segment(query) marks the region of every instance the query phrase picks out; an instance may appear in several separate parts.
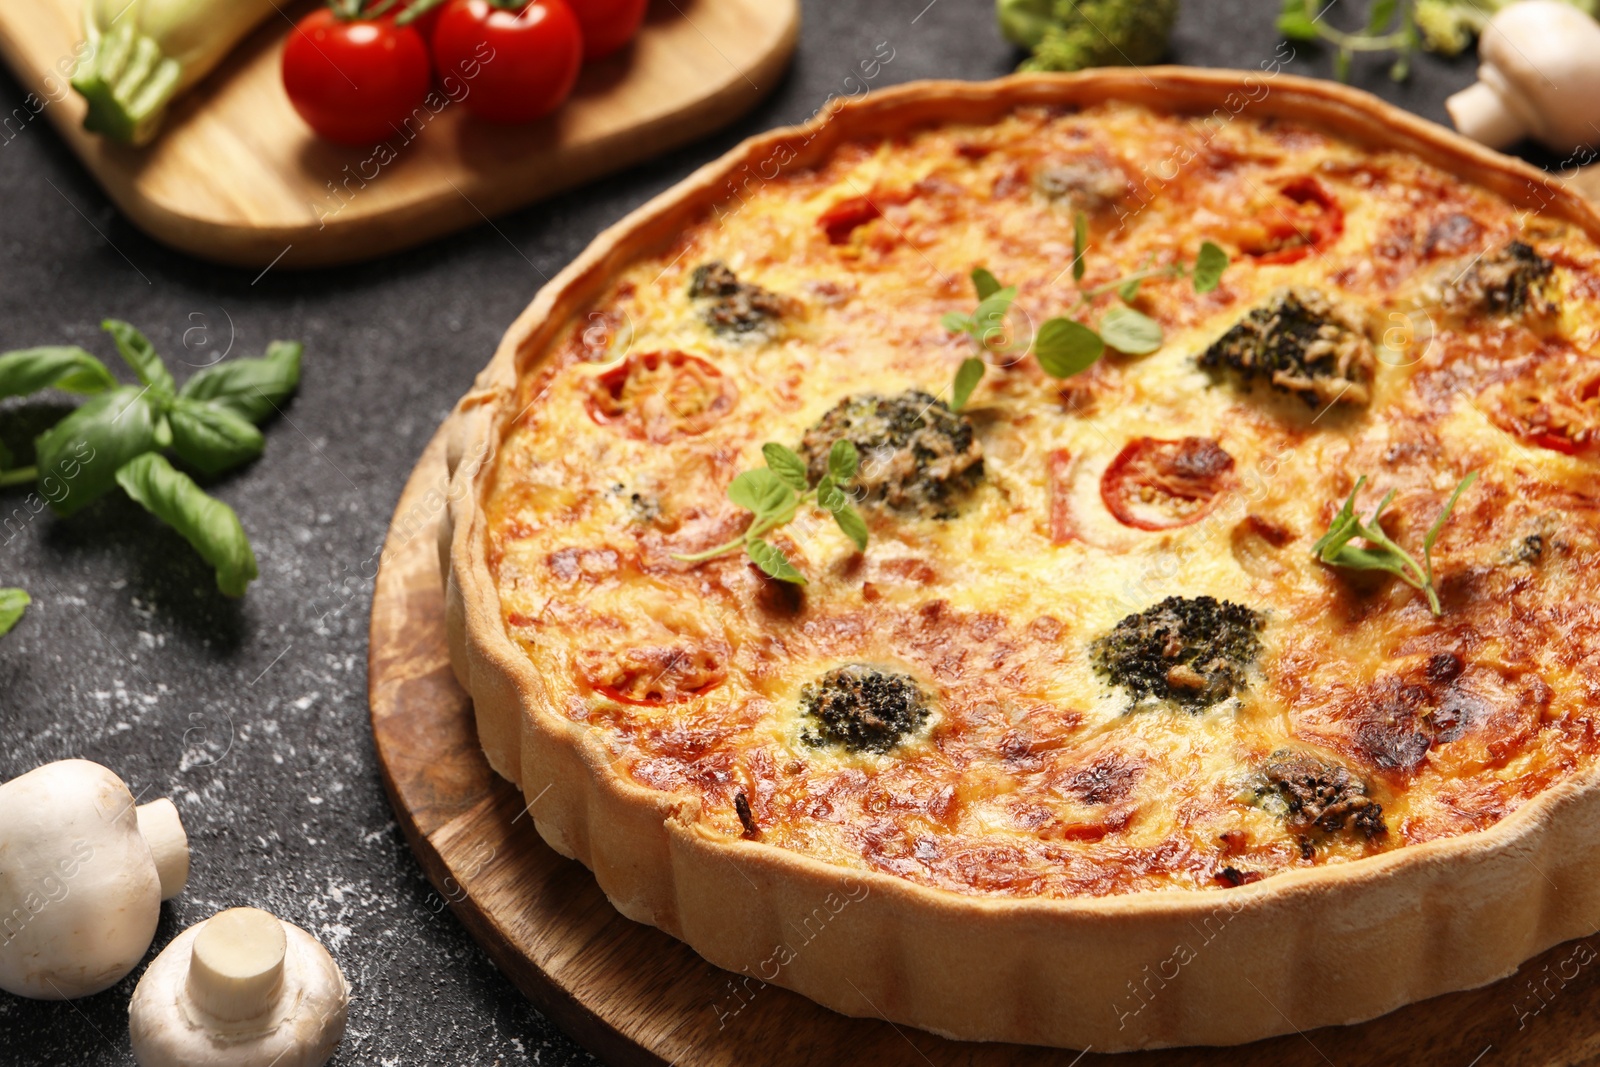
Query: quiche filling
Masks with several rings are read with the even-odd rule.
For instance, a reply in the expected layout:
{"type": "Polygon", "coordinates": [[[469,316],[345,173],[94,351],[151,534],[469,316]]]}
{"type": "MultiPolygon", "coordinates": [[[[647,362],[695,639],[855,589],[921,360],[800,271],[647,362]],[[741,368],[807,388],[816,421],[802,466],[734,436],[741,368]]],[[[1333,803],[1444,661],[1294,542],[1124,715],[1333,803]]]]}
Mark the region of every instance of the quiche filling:
{"type": "Polygon", "coordinates": [[[1125,103],[1070,110],[1022,109],[989,126],[945,125],[841,148],[822,164],[731,188],[729,204],[633,267],[523,375],[517,415],[496,455],[487,504],[489,553],[506,627],[546,682],[553,713],[590,732],[638,787],[670,794],[714,833],[967,894],[1058,897],[1220,889],[1481,830],[1594,764],[1600,745],[1600,560],[1600,260],[1590,239],[1407,155],[1366,149],[1305,125],[1240,115],[1224,125],[1125,103]],[[1161,327],[1160,347],[1140,357],[1110,351],[1075,377],[1049,378],[1034,359],[995,360],[963,406],[951,379],[976,346],[940,320],[973,307],[967,277],[978,266],[1017,287],[1009,327],[1023,332],[1059,315],[1094,324],[1122,300],[1114,280],[1147,271],[1126,302],[1161,327]],[[837,440],[854,444],[860,462],[849,488],[871,534],[864,552],[812,504],[768,535],[807,583],[774,582],[740,554],[705,556],[751,522],[726,492],[773,441],[798,455],[794,477],[818,484],[837,440]],[[1363,476],[1355,508],[1372,520],[1424,563],[1443,615],[1396,575],[1326,565],[1312,551],[1363,476]],[[1201,293],[1175,268],[1203,240],[1231,258],[1220,285],[1201,293]],[[1457,485],[1476,472],[1444,526],[1431,529],[1457,485]],[[1075,278],[1076,228],[1089,244],[1075,278]]]}

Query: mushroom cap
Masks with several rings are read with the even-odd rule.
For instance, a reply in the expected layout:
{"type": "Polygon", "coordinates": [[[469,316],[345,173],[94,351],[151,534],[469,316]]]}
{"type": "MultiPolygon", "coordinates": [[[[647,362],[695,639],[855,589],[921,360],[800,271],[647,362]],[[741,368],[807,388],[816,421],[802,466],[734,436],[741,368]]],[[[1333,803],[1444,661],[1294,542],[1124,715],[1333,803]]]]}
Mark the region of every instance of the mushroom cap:
{"type": "Polygon", "coordinates": [[[105,990],[129,973],[148,949],[158,923],[161,894],[156,867],[138,825],[134,798],[118,776],[98,763],[73,759],[44,765],[0,786],[0,989],[36,999],[68,999],[105,990]]]}
{"type": "MultiPolygon", "coordinates": [[[[320,943],[302,928],[280,920],[284,936],[281,981],[266,1010],[252,1019],[228,1020],[210,1014],[196,1002],[189,984],[195,941],[211,920],[206,920],[180,933],[148,967],[135,990],[129,1008],[132,1051],[140,1067],[319,1067],[331,1058],[345,1031],[349,987],[338,967],[320,943]]],[[[247,966],[229,978],[249,978],[247,966]]],[[[211,967],[219,967],[220,952],[211,960],[211,967]]]]}
{"type": "Polygon", "coordinates": [[[1539,140],[1557,151],[1567,151],[1600,138],[1591,125],[1600,97],[1600,22],[1571,5],[1557,0],[1523,0],[1499,11],[1480,36],[1479,57],[1491,73],[1480,72],[1480,79],[1496,88],[1539,140]]]}

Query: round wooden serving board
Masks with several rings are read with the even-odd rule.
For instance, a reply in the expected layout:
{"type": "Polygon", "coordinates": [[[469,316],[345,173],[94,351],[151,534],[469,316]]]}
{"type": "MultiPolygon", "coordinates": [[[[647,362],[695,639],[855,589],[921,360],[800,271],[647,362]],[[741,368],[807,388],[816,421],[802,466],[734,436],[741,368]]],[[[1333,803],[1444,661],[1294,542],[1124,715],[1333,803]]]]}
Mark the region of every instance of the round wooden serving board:
{"type": "MultiPolygon", "coordinates": [[[[713,967],[676,939],[624,918],[610,905],[585,867],[552,851],[535,832],[518,791],[491,771],[478,746],[469,696],[456,684],[448,661],[436,529],[445,501],[444,428],[423,455],[402,494],[383,549],[372,606],[369,660],[371,723],[384,782],[399,821],[430,880],[505,974],[549,1017],[598,1056],[611,1064],[713,1067],[838,1064],[926,1067],[1227,1065],[1231,1067],[1354,1067],[1418,1063],[1454,1067],[1550,1067],[1600,1062],[1600,936],[1557,946],[1495,985],[1416,1004],[1364,1025],[1321,1029],[1235,1048],[1184,1049],[1110,1056],[1006,1045],[962,1043],[883,1022],[842,1016],[778,987],[713,967]]],[[[1160,978],[1152,971],[1145,996],[1159,996],[1160,978]]]]}
{"type": "Polygon", "coordinates": [[[799,0],[654,0],[638,40],[618,54],[585,67],[572,97],[555,114],[532,124],[507,127],[477,120],[439,93],[384,145],[349,148],[318,139],[295,114],[280,84],[281,51],[292,21],[311,8],[304,3],[283,3],[284,17],[271,16],[220,67],[177,100],[156,140],[136,150],[83,131],[84,103],[65,83],[80,39],[81,0],[6,0],[0,4],[0,54],[32,96],[11,118],[25,125],[43,113],[123,212],[156,239],[203,258],[252,267],[325,265],[369,258],[452,232],[664,152],[731,122],[775,87],[799,37],[799,0]]]}

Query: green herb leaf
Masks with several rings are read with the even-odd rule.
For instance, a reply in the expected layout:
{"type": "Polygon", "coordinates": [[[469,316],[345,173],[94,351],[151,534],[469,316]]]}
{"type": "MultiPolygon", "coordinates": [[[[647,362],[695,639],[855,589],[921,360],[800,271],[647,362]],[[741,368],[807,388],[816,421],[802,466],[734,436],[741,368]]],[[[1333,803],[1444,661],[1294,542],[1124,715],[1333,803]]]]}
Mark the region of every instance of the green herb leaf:
{"type": "Polygon", "coordinates": [[[825,476],[818,484],[816,491],[816,498],[818,505],[830,512],[836,512],[841,509],[848,506],[848,497],[830,476],[825,476]]]}
{"type": "Polygon", "coordinates": [[[1119,298],[1125,302],[1130,303],[1135,299],[1144,279],[1143,275],[1133,275],[1126,281],[1121,284],[1117,291],[1119,298]]]}
{"type": "Polygon", "coordinates": [[[298,342],[275,341],[268,346],[264,357],[237,359],[212,365],[199,371],[186,381],[179,394],[187,399],[220,401],[250,422],[259,423],[277,410],[294,392],[300,380],[303,345],[298,342]]]}
{"type": "Polygon", "coordinates": [[[122,465],[157,446],[157,411],[144,390],[129,385],[95,396],[43,434],[36,441],[39,492],[59,515],[69,516],[109,490],[116,482],[116,472],[122,465]]]}
{"type": "Polygon", "coordinates": [[[1353,54],[1348,48],[1340,48],[1336,53],[1334,59],[1334,76],[1341,84],[1350,82],[1353,54]]]}
{"type": "Polygon", "coordinates": [[[785,480],[769,468],[758,468],[738,474],[731,482],[727,491],[728,499],[736,505],[754,513],[758,521],[774,519],[781,515],[792,514],[798,504],[795,491],[785,480]]]}
{"type": "Polygon", "coordinates": [[[977,267],[971,273],[971,277],[979,302],[983,301],[1001,289],[1001,285],[992,272],[982,267],[977,267]]]}
{"type": "Polygon", "coordinates": [[[1217,288],[1225,271],[1230,263],[1228,255],[1221,247],[1210,240],[1206,240],[1201,244],[1197,257],[1193,277],[1194,292],[1207,293],[1217,288]]]}
{"type": "Polygon", "coordinates": [[[211,401],[200,401],[179,397],[168,415],[173,446],[181,459],[208,474],[215,474],[232,468],[260,455],[264,447],[264,437],[253,424],[223,404],[211,401]]]}
{"type": "Polygon", "coordinates": [[[752,538],[747,541],[746,548],[751,559],[760,569],[771,577],[779,580],[802,585],[808,584],[806,578],[793,565],[781,549],[759,538],[752,538]]]}
{"type": "Polygon", "coordinates": [[[828,460],[828,477],[840,485],[844,485],[854,478],[859,468],[859,455],[857,447],[852,441],[842,438],[835,441],[830,450],[828,460]]]}
{"type": "Polygon", "coordinates": [[[192,479],[177,470],[160,454],[147,453],[127,463],[116,472],[116,480],[131,497],[148,511],[178,531],[215,570],[218,589],[229,597],[243,596],[249,583],[258,576],[257,560],[235,512],[225,504],[205,494],[192,479]]]}
{"type": "Polygon", "coordinates": [[[956,373],[952,387],[952,395],[950,406],[953,411],[959,412],[965,407],[973,392],[984,376],[986,369],[985,361],[975,356],[963,361],[956,373]]]}
{"type": "Polygon", "coordinates": [[[1316,24],[1308,8],[1306,0],[1285,0],[1282,10],[1277,20],[1277,28],[1282,35],[1290,40],[1311,41],[1316,40],[1319,36],[1316,24]]]}
{"type": "Polygon", "coordinates": [[[837,524],[841,530],[855,545],[859,551],[865,551],[869,538],[869,532],[863,517],[851,506],[847,504],[832,513],[837,524]]]}
{"type": "Polygon", "coordinates": [[[954,333],[970,333],[973,328],[972,319],[967,315],[957,312],[947,312],[940,318],[941,325],[948,331],[954,333]]]}
{"type": "Polygon", "coordinates": [[[1004,319],[1018,293],[1016,286],[1009,286],[998,290],[979,303],[972,316],[972,332],[976,340],[987,348],[996,349],[1003,347],[1000,342],[1005,336],[1004,319]]]}
{"type": "Polygon", "coordinates": [[[96,394],[116,387],[117,382],[102,362],[85,350],[76,346],[45,346],[0,354],[0,397],[21,396],[51,387],[82,394],[96,394]]]}
{"type": "Polygon", "coordinates": [[[1073,320],[1055,317],[1042,325],[1034,340],[1034,354],[1042,369],[1053,377],[1065,378],[1087,369],[1104,353],[1105,345],[1099,335],[1089,328],[1073,320]]]}
{"type": "Polygon", "coordinates": [[[1435,587],[1431,559],[1432,547],[1461,494],[1477,479],[1474,471],[1460,482],[1424,540],[1424,560],[1420,565],[1416,559],[1388,537],[1380,525],[1381,515],[1396,495],[1393,490],[1384,497],[1368,520],[1362,521],[1355,510],[1355,499],[1368,479],[1361,477],[1347,500],[1331,522],[1328,530],[1313,546],[1313,556],[1327,565],[1359,570],[1378,570],[1394,574],[1426,595],[1433,615],[1443,615],[1435,587]],[[1364,539],[1368,545],[1359,546],[1349,543],[1358,537],[1364,539]]]}
{"type": "Polygon", "coordinates": [[[1367,28],[1366,32],[1370,35],[1378,34],[1383,31],[1394,17],[1397,7],[1397,0],[1374,0],[1369,10],[1367,28]]]}
{"type": "Polygon", "coordinates": [[[8,634],[22,617],[27,607],[32,602],[28,592],[17,588],[0,588],[0,636],[8,634]]]}
{"type": "Polygon", "coordinates": [[[1119,305],[1107,311],[1100,323],[1100,336],[1105,344],[1121,352],[1132,355],[1141,355],[1156,351],[1162,345],[1163,333],[1158,322],[1133,309],[1119,305]]]}
{"type": "Polygon", "coordinates": [[[102,322],[102,328],[112,336],[120,355],[136,373],[142,383],[149,387],[160,398],[169,398],[175,394],[175,382],[149,340],[139,330],[123,320],[108,319],[102,322]]]}
{"type": "Polygon", "coordinates": [[[804,492],[809,486],[809,477],[806,463],[795,453],[780,443],[768,442],[761,447],[768,468],[790,487],[799,492],[804,492]]]}
{"type": "Polygon", "coordinates": [[[1087,218],[1081,211],[1074,216],[1074,236],[1072,274],[1075,283],[1081,282],[1086,270],[1085,258],[1088,236],[1088,227],[1087,218]]]}

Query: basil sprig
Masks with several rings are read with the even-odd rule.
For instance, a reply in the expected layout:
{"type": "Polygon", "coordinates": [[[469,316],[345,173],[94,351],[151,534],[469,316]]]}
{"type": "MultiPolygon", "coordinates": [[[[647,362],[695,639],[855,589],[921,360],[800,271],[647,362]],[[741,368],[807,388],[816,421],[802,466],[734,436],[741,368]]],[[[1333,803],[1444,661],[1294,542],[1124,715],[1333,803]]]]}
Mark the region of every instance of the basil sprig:
{"type": "Polygon", "coordinates": [[[1346,502],[1333,519],[1327,532],[1313,546],[1314,557],[1326,565],[1358,570],[1377,570],[1389,572],[1425,594],[1432,612],[1436,617],[1444,614],[1435,588],[1435,578],[1431,558],[1431,550],[1459,498],[1477,480],[1478,474],[1475,470],[1461,480],[1425,537],[1421,562],[1394,542],[1383,530],[1379,519],[1396,494],[1393,489],[1383,498],[1369,519],[1363,521],[1355,511],[1355,498],[1368,479],[1360,477],[1346,502]],[[1366,541],[1365,547],[1350,543],[1358,537],[1366,541]]]}
{"type": "MultiPolygon", "coordinates": [[[[1192,270],[1183,263],[1138,271],[1093,289],[1080,288],[1086,269],[1088,230],[1087,219],[1081,212],[1075,217],[1072,275],[1079,287],[1079,307],[1087,306],[1098,296],[1114,290],[1125,303],[1109,309],[1101,318],[1098,331],[1070,317],[1056,317],[1044,322],[1032,340],[1031,351],[1042,369],[1054,378],[1067,378],[1088,368],[1109,348],[1132,356],[1156,352],[1165,339],[1159,322],[1126,305],[1134,299],[1143,280],[1156,276],[1190,276],[1196,293],[1210,292],[1217,287],[1230,260],[1222,248],[1209,240],[1202,242],[1192,270]]],[[[1007,337],[1003,323],[1018,293],[1016,286],[1003,286],[989,269],[978,267],[970,275],[980,303],[970,315],[950,311],[940,321],[949,332],[966,334],[984,353],[1007,353],[1016,346],[1007,337]]],[[[963,409],[986,372],[986,361],[980,355],[963,359],[952,385],[950,407],[957,412],[963,409]]]]}
{"type": "Polygon", "coordinates": [[[22,617],[26,608],[32,601],[27,591],[16,588],[0,588],[0,636],[8,634],[22,617]]]}
{"type": "Polygon", "coordinates": [[[276,411],[298,387],[303,346],[296,342],[273,342],[261,358],[231,360],[198,371],[180,389],[150,341],[132,325],[117,319],[102,323],[142,386],[121,386],[99,360],[82,349],[66,347],[29,349],[0,355],[0,396],[20,395],[51,387],[91,394],[90,399],[36,439],[36,466],[10,470],[10,457],[0,451],[0,486],[35,481],[40,495],[63,517],[72,515],[119,484],[139,504],[178,531],[215,570],[218,588],[227,595],[240,597],[258,572],[254,554],[233,509],[207,495],[190,476],[175,468],[160,452],[170,448],[184,464],[206,475],[217,475],[261,455],[265,440],[255,424],[276,411]]]}
{"type": "Polygon", "coordinates": [[[859,454],[854,444],[844,439],[834,441],[829,453],[826,473],[813,484],[805,461],[788,447],[770,441],[761,447],[767,466],[743,472],[732,480],[726,493],[730,501],[753,514],[743,534],[722,545],[691,555],[672,555],[677,560],[694,564],[743,548],[749,557],[762,571],[775,579],[805,585],[806,579],[780,548],[763,538],[765,534],[792,521],[802,507],[813,504],[829,511],[841,531],[860,550],[866,550],[869,534],[865,521],[850,503],[846,488],[859,470],[859,454]]]}

